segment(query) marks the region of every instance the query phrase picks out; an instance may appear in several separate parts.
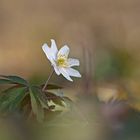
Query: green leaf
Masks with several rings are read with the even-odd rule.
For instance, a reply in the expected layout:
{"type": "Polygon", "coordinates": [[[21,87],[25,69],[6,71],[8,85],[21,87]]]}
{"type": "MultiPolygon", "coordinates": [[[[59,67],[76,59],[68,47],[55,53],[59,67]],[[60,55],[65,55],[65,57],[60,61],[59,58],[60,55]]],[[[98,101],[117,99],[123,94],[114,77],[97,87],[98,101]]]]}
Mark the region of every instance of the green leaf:
{"type": "Polygon", "coordinates": [[[72,100],[68,97],[63,97],[64,102],[68,105],[66,106],[69,106],[71,108],[74,104],[72,100]]]}
{"type": "Polygon", "coordinates": [[[47,87],[47,89],[62,89],[63,87],[58,85],[52,84],[48,84],[47,87]]]}
{"type": "Polygon", "coordinates": [[[48,101],[52,100],[55,104],[62,106],[64,106],[63,101],[64,101],[62,97],[61,99],[61,97],[54,94],[55,93],[47,92],[46,94],[48,101]]]}
{"type": "Polygon", "coordinates": [[[7,76],[1,75],[0,77],[6,78],[6,80],[8,80],[14,83],[15,83],[28,86],[28,82],[24,79],[18,76],[7,76]]]}
{"type": "Polygon", "coordinates": [[[8,112],[15,111],[19,106],[19,105],[24,97],[26,93],[27,89],[24,87],[25,88],[21,87],[23,88],[11,88],[11,90],[9,89],[8,91],[7,89],[5,93],[4,91],[2,95],[1,93],[0,100],[0,110],[3,112],[8,112]]]}
{"type": "MultiPolygon", "coordinates": [[[[31,101],[30,94],[26,94],[26,95],[21,102],[20,106],[20,110],[25,117],[28,118],[30,116],[32,108],[31,107],[31,101]]],[[[29,93],[29,92],[28,91],[28,93],[29,93]]]]}
{"type": "Polygon", "coordinates": [[[15,89],[16,89],[24,86],[19,85],[15,85],[13,86],[8,88],[2,91],[2,93],[7,93],[12,90],[15,89]]]}
{"type": "Polygon", "coordinates": [[[38,121],[41,122],[44,120],[44,111],[41,105],[40,104],[40,103],[36,94],[35,93],[33,88],[31,86],[30,91],[31,105],[33,112],[36,116],[38,121]]]}
{"type": "MultiPolygon", "coordinates": [[[[60,89],[64,88],[63,87],[53,84],[48,84],[46,88],[44,89],[47,90],[60,89]]],[[[41,85],[41,88],[45,87],[44,86],[44,85],[45,84],[41,85]]]]}
{"type": "Polygon", "coordinates": [[[38,113],[38,104],[35,96],[31,89],[30,88],[30,93],[31,103],[32,109],[35,115],[36,114],[38,113]]]}
{"type": "Polygon", "coordinates": [[[14,84],[12,81],[5,79],[0,79],[0,84],[14,84]]]}
{"type": "Polygon", "coordinates": [[[48,100],[47,97],[43,91],[38,88],[34,86],[33,85],[32,89],[36,95],[39,101],[43,108],[44,108],[48,109],[49,108],[48,104],[48,100]]]}
{"type": "Polygon", "coordinates": [[[27,91],[24,87],[19,93],[19,95],[15,98],[13,103],[12,103],[10,107],[12,111],[13,110],[14,110],[18,108],[18,106],[19,108],[22,101],[25,97],[26,95],[26,91],[27,91]]]}

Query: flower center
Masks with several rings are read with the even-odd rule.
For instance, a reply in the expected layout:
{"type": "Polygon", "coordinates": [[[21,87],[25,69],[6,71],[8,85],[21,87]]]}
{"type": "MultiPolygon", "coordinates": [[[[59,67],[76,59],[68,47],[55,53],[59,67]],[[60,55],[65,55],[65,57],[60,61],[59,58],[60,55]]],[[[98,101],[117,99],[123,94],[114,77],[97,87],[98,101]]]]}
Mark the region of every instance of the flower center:
{"type": "Polygon", "coordinates": [[[67,58],[65,57],[60,56],[59,58],[58,56],[57,62],[58,66],[65,67],[67,67],[67,58]]]}

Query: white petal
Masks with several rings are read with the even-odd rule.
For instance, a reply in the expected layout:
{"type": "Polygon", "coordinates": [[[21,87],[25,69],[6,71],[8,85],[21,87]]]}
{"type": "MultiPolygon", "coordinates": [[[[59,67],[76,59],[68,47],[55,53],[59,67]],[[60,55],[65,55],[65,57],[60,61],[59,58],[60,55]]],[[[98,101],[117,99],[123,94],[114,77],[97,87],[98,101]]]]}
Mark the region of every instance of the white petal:
{"type": "Polygon", "coordinates": [[[54,59],[56,58],[58,51],[56,43],[54,39],[51,39],[51,49],[54,55],[54,57],[53,55],[54,59]]]}
{"type": "Polygon", "coordinates": [[[72,68],[67,68],[66,70],[69,75],[75,77],[81,77],[81,74],[76,70],[72,68]]]}
{"type": "Polygon", "coordinates": [[[73,81],[65,69],[66,68],[59,68],[60,73],[68,80],[71,81],[73,81]]]}
{"type": "Polygon", "coordinates": [[[65,45],[59,50],[58,55],[59,56],[63,56],[68,57],[70,49],[69,48],[67,45],[65,45]]]}
{"type": "Polygon", "coordinates": [[[80,64],[79,60],[77,59],[70,58],[69,57],[68,62],[69,67],[75,66],[79,66],[80,64]]]}
{"type": "Polygon", "coordinates": [[[47,57],[50,61],[52,64],[53,66],[55,63],[55,61],[53,55],[53,51],[52,53],[51,48],[49,48],[47,44],[44,44],[42,47],[43,50],[47,57]]]}
{"type": "Polygon", "coordinates": [[[42,46],[42,48],[43,50],[49,60],[52,59],[52,54],[51,50],[46,43],[42,46]]]}
{"type": "Polygon", "coordinates": [[[58,67],[54,65],[55,66],[53,66],[55,71],[57,75],[60,75],[60,72],[58,67]]]}

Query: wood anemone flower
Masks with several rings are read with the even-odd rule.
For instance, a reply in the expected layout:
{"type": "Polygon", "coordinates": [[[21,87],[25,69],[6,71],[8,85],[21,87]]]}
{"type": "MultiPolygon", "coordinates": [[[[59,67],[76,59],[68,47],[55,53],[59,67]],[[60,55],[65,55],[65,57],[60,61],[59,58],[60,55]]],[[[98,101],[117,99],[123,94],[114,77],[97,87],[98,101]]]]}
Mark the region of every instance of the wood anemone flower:
{"type": "Polygon", "coordinates": [[[55,40],[51,39],[51,47],[50,47],[45,43],[42,47],[43,50],[49,60],[54,68],[54,70],[58,76],[59,75],[62,74],[67,80],[72,81],[71,76],[74,77],[81,77],[81,74],[76,70],[71,67],[75,66],[79,66],[80,64],[79,60],[77,59],[72,58],[68,58],[68,57],[70,50],[68,46],[66,45],[64,45],[58,52],[58,50],[55,40]]]}

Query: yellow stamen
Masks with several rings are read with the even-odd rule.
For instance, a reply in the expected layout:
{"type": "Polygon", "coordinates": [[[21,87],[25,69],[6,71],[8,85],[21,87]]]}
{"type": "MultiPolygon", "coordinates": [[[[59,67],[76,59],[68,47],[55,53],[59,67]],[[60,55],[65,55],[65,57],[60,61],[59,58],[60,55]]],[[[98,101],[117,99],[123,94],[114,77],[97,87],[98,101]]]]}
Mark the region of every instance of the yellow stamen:
{"type": "Polygon", "coordinates": [[[57,62],[58,66],[65,67],[67,67],[67,58],[62,56],[59,56],[57,60],[57,62]]]}

